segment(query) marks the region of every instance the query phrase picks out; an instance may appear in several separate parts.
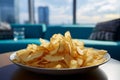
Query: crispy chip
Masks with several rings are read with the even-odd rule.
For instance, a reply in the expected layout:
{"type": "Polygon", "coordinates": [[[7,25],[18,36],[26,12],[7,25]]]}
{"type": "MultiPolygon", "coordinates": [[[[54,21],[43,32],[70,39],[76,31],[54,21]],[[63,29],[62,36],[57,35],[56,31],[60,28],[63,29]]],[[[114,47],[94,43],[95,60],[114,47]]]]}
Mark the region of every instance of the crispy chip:
{"type": "Polygon", "coordinates": [[[45,59],[47,61],[51,62],[60,61],[64,59],[64,57],[62,56],[57,56],[47,55],[44,57],[42,58],[45,59]]]}
{"type": "Polygon", "coordinates": [[[28,45],[26,49],[20,50],[16,52],[16,59],[13,61],[15,62],[31,66],[35,67],[46,68],[54,68],[58,69],[65,68],[78,68],[88,66],[92,66],[103,63],[106,59],[104,57],[107,52],[106,50],[97,50],[93,48],[87,48],[84,46],[84,42],[81,41],[76,39],[72,39],[72,38],[69,31],[67,31],[64,35],[64,36],[60,34],[55,34],[50,38],[50,42],[47,41],[41,38],[40,39],[41,45],[31,44],[28,45]]]}

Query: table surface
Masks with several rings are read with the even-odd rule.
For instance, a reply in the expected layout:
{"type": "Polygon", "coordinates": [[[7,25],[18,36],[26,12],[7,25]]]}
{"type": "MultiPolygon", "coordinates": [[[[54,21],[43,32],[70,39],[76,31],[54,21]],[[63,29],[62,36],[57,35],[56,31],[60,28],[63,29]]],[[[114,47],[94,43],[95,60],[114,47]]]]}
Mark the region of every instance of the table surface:
{"type": "Polygon", "coordinates": [[[81,73],[66,75],[57,75],[43,74],[39,74],[28,71],[21,68],[9,61],[9,57],[12,52],[10,52],[8,53],[0,54],[0,80],[66,80],[70,79],[77,80],[120,80],[120,61],[118,61],[114,59],[110,58],[112,59],[108,62],[102,65],[98,68],[92,71],[85,73],[81,73]]]}

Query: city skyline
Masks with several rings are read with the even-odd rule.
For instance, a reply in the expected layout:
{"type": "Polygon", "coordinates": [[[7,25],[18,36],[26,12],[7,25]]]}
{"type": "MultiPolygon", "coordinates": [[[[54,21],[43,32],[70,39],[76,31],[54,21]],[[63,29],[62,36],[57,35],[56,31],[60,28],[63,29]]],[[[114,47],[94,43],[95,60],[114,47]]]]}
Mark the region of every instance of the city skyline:
{"type": "MultiPolygon", "coordinates": [[[[102,0],[104,1],[98,0],[77,0],[77,23],[95,23],[99,22],[113,19],[120,18],[120,12],[119,7],[120,7],[119,3],[120,5],[120,0],[102,0]]],[[[63,23],[72,24],[72,0],[64,0],[66,1],[59,0],[61,1],[55,0],[50,0],[52,1],[46,0],[35,0],[35,19],[38,24],[38,10],[37,10],[39,6],[48,6],[50,10],[50,15],[49,13],[50,17],[49,20],[50,22],[48,23],[53,24],[61,24],[63,23]]],[[[27,0],[19,0],[20,14],[19,13],[20,23],[25,23],[23,22],[28,20],[28,9],[27,9],[28,7],[27,0]]]]}

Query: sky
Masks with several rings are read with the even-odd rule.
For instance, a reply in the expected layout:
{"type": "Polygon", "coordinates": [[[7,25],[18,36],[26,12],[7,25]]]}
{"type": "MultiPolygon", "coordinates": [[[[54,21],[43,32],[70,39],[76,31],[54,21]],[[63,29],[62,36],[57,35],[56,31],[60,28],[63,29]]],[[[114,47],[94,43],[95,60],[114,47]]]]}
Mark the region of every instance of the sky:
{"type": "MultiPolygon", "coordinates": [[[[77,22],[78,24],[83,23],[96,23],[109,20],[116,19],[116,18],[120,18],[120,0],[77,0],[77,14],[76,12],[77,18],[77,22]]],[[[72,24],[72,1],[74,0],[34,0],[35,10],[35,19],[37,23],[38,21],[38,7],[41,6],[48,6],[49,8],[49,23],[52,24],[72,24]]],[[[19,0],[19,15],[20,23],[23,23],[28,20],[28,7],[27,0],[19,0]]]]}

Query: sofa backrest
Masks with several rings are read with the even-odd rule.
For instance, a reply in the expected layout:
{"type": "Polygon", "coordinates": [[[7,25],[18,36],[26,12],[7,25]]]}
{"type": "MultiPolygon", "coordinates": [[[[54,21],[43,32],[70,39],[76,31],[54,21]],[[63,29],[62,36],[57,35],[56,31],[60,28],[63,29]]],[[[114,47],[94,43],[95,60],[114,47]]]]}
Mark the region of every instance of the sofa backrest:
{"type": "Polygon", "coordinates": [[[38,38],[43,37],[44,33],[46,29],[46,26],[43,24],[13,24],[11,25],[12,29],[17,28],[24,27],[25,29],[25,38],[38,38]]]}
{"type": "Polygon", "coordinates": [[[84,27],[83,25],[83,27],[79,25],[67,25],[57,26],[59,25],[55,26],[56,25],[52,26],[48,26],[46,32],[44,36],[44,38],[49,40],[52,35],[56,33],[60,33],[63,34],[67,31],[70,31],[72,38],[84,39],[88,39],[93,29],[93,27],[88,26],[84,27]]]}
{"type": "Polygon", "coordinates": [[[102,22],[96,24],[96,25],[93,32],[92,33],[90,37],[90,39],[94,40],[98,40],[111,41],[120,41],[120,18],[118,19],[116,19],[102,22]]]}

